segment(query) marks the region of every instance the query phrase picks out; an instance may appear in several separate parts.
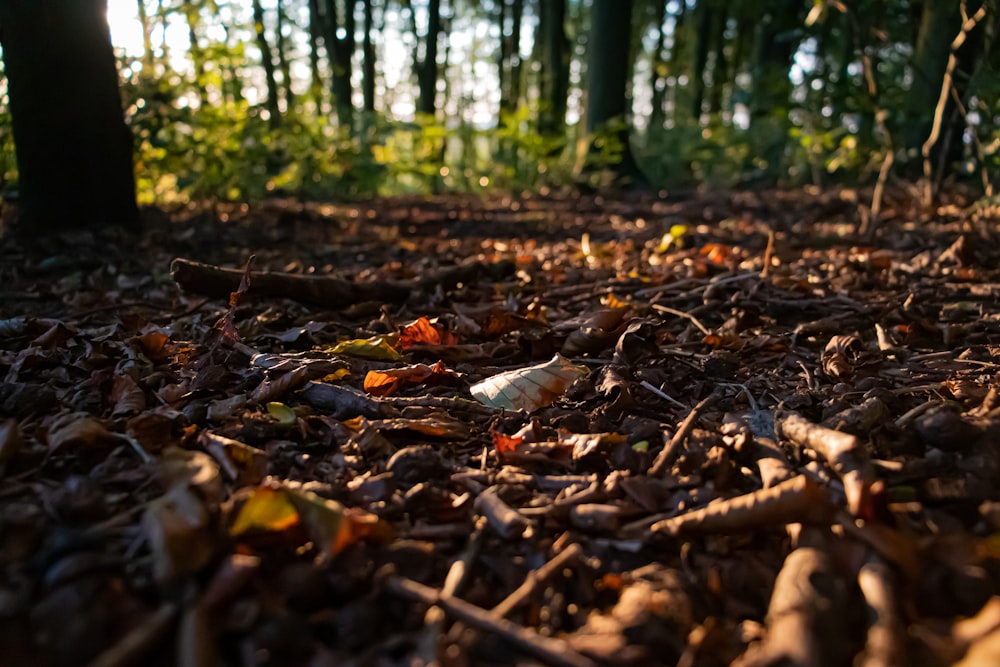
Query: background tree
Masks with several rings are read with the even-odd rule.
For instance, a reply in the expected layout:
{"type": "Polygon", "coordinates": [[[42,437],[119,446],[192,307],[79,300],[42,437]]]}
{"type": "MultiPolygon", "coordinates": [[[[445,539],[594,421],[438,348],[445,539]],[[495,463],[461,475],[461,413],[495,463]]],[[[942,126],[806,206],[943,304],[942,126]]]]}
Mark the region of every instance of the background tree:
{"type": "MultiPolygon", "coordinates": [[[[648,185],[632,154],[628,125],[629,102],[630,44],[633,0],[594,0],[588,49],[589,53],[586,119],[585,128],[588,139],[585,150],[587,154],[606,149],[608,142],[615,142],[613,170],[633,187],[643,187],[648,185]]],[[[586,163],[580,162],[578,171],[587,170],[586,163]]]]}
{"type": "Polygon", "coordinates": [[[22,224],[31,231],[102,225],[134,227],[138,222],[133,171],[131,135],[123,120],[115,61],[108,29],[105,0],[5,0],[0,3],[0,36],[8,85],[19,176],[22,224]]]}
{"type": "Polygon", "coordinates": [[[264,12],[260,0],[252,0],[254,27],[257,44],[261,54],[261,59],[265,74],[265,78],[267,89],[266,104],[268,112],[268,120],[272,130],[281,126],[281,113],[279,103],[279,94],[272,51],[266,33],[264,12]]]}

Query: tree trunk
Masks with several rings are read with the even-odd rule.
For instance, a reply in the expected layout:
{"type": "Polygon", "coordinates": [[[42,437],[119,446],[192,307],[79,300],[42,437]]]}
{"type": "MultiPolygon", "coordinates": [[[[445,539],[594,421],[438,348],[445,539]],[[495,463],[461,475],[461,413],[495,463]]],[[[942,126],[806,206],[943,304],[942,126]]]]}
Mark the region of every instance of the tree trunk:
{"type": "Polygon", "coordinates": [[[285,37],[283,30],[285,22],[285,10],[281,0],[276,0],[275,6],[276,16],[276,48],[279,66],[282,74],[282,81],[286,106],[286,113],[290,113],[294,111],[295,107],[295,97],[291,84],[292,82],[290,64],[287,53],[287,49],[285,37]]]}
{"type": "Polygon", "coordinates": [[[705,79],[710,48],[712,17],[715,11],[712,0],[700,0],[695,7],[695,49],[693,66],[691,75],[692,87],[691,113],[696,123],[700,120],[704,100],[705,86],[705,79]]]}
{"type": "Polygon", "coordinates": [[[272,52],[265,32],[263,8],[259,0],[253,0],[252,5],[256,39],[261,55],[262,64],[265,71],[265,78],[267,89],[266,105],[269,116],[268,120],[271,128],[275,129],[281,125],[281,117],[279,105],[279,94],[275,76],[275,69],[272,52]]]}
{"type": "Polygon", "coordinates": [[[566,14],[566,0],[539,0],[539,30],[542,46],[540,95],[542,103],[539,115],[539,129],[543,135],[552,137],[561,135],[564,131],[568,92],[569,70],[569,44],[567,39],[565,26],[566,14]]]}
{"type": "Polygon", "coordinates": [[[137,0],[137,16],[140,22],[142,30],[143,40],[142,73],[147,76],[152,76],[155,61],[152,44],[152,26],[145,5],[145,0],[137,0]]]}
{"type": "Polygon", "coordinates": [[[664,101],[666,89],[666,83],[664,54],[666,29],[665,25],[667,14],[667,1],[663,0],[659,5],[657,13],[657,41],[651,64],[650,85],[652,93],[651,103],[652,107],[648,127],[650,131],[662,129],[664,122],[664,101]]]}
{"type": "Polygon", "coordinates": [[[2,44],[19,173],[22,230],[35,234],[67,228],[106,225],[134,227],[138,224],[132,156],[132,138],[123,118],[118,88],[118,76],[106,16],[106,0],[3,0],[0,4],[0,40],[2,44]]]}
{"type": "Polygon", "coordinates": [[[729,70],[725,49],[726,45],[726,38],[725,34],[728,15],[727,9],[719,6],[714,13],[712,19],[712,52],[714,56],[712,66],[712,85],[708,95],[709,114],[717,116],[722,112],[725,88],[728,82],[729,70]]]}
{"type": "Polygon", "coordinates": [[[440,0],[429,0],[428,11],[428,24],[424,44],[424,53],[423,58],[417,65],[419,95],[417,109],[419,113],[433,116],[436,111],[436,89],[438,74],[437,58],[438,46],[438,41],[441,30],[440,0]]]}
{"type": "Polygon", "coordinates": [[[345,0],[345,5],[343,25],[344,37],[337,36],[341,26],[338,14],[338,4],[336,0],[325,0],[326,16],[326,35],[325,40],[332,73],[332,82],[331,91],[333,95],[339,123],[353,134],[354,128],[354,118],[352,76],[352,59],[355,48],[354,0],[345,0]]]}
{"type": "Polygon", "coordinates": [[[196,77],[195,86],[197,90],[201,107],[208,107],[208,102],[206,85],[206,78],[205,55],[198,39],[197,30],[199,23],[199,7],[191,0],[184,0],[183,9],[188,28],[190,46],[189,51],[196,77]]]}
{"type": "Polygon", "coordinates": [[[630,58],[631,21],[633,0],[594,0],[590,33],[588,76],[588,94],[586,112],[586,132],[592,142],[598,132],[606,130],[609,123],[613,121],[622,123],[622,128],[615,133],[622,146],[621,158],[614,170],[633,187],[645,188],[648,183],[636,164],[630,148],[628,125],[629,100],[628,89],[630,58]]]}
{"type": "Polygon", "coordinates": [[[323,82],[319,64],[319,44],[323,37],[322,15],[319,6],[319,0],[308,0],[309,18],[309,60],[311,77],[310,82],[310,94],[316,107],[317,114],[325,114],[325,102],[323,92],[323,82]]]}
{"type": "Polygon", "coordinates": [[[919,149],[927,138],[930,131],[934,109],[934,103],[938,98],[949,56],[951,43],[957,34],[961,25],[958,0],[927,0],[924,4],[914,47],[912,83],[907,98],[907,120],[903,130],[905,146],[909,149],[919,149]]]}
{"type": "Polygon", "coordinates": [[[376,56],[372,39],[373,25],[373,13],[372,0],[363,0],[363,14],[364,18],[363,31],[363,43],[362,47],[363,55],[362,87],[363,91],[363,110],[365,114],[371,115],[375,114],[375,96],[376,56]]]}

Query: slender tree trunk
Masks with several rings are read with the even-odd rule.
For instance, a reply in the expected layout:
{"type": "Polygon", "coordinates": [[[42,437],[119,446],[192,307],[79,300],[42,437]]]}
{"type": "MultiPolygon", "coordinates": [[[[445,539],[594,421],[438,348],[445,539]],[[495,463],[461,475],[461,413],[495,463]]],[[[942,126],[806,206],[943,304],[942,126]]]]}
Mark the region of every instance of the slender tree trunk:
{"type": "Polygon", "coordinates": [[[674,82],[669,95],[670,99],[671,113],[675,126],[679,120],[679,111],[681,107],[681,99],[680,66],[686,44],[686,23],[688,15],[686,3],[679,3],[679,9],[675,19],[672,34],[672,42],[668,59],[668,70],[674,82]]]}
{"type": "Polygon", "coordinates": [[[7,79],[21,195],[21,231],[36,234],[67,228],[112,225],[134,228],[138,223],[132,157],[132,139],[123,117],[118,88],[118,75],[106,17],[106,0],[3,0],[0,4],[0,36],[7,79]]]}
{"type": "Polygon", "coordinates": [[[712,21],[712,50],[714,55],[712,69],[712,86],[709,92],[709,114],[718,115],[722,111],[725,88],[728,81],[728,63],[726,53],[726,40],[725,33],[728,15],[725,7],[718,7],[713,14],[712,21]]]}
{"type": "Polygon", "coordinates": [[[705,86],[705,79],[707,72],[708,57],[710,50],[712,16],[716,12],[713,0],[700,0],[695,8],[696,40],[692,75],[692,88],[691,113],[697,123],[700,119],[704,102],[705,86]]]}
{"type": "Polygon", "coordinates": [[[437,55],[438,51],[438,43],[441,30],[441,23],[440,0],[429,0],[428,9],[428,24],[424,44],[424,53],[423,58],[417,65],[419,94],[417,109],[419,113],[432,116],[436,111],[436,90],[438,75],[437,55]]]}
{"type": "Polygon", "coordinates": [[[372,33],[374,29],[372,0],[363,0],[363,43],[362,47],[363,55],[362,85],[363,91],[363,109],[366,114],[373,115],[375,111],[376,56],[372,38],[372,33]]]}
{"type": "Polygon", "coordinates": [[[539,31],[542,45],[540,98],[542,102],[539,117],[539,129],[543,135],[552,137],[562,135],[564,131],[568,92],[569,72],[569,44],[567,39],[565,26],[566,16],[566,0],[539,0],[539,31]]]}
{"type": "Polygon", "coordinates": [[[320,70],[319,45],[323,38],[322,16],[319,6],[319,0],[308,0],[309,18],[309,46],[310,82],[310,95],[314,102],[317,113],[321,115],[326,112],[325,105],[323,80],[320,70]]]}
{"type": "Polygon", "coordinates": [[[666,29],[665,25],[667,14],[667,1],[663,0],[659,5],[657,15],[657,41],[651,64],[650,85],[652,93],[652,108],[648,126],[650,131],[659,130],[664,126],[664,101],[666,89],[664,54],[666,29]]]}
{"type": "MultiPolygon", "coordinates": [[[[238,103],[244,101],[243,90],[243,82],[234,57],[231,52],[227,48],[225,57],[222,63],[223,71],[223,93],[226,100],[233,103],[238,103]]],[[[228,47],[231,38],[230,27],[224,25],[225,43],[228,47]]]]}
{"type": "Polygon", "coordinates": [[[155,63],[155,57],[153,52],[152,39],[152,26],[145,5],[145,0],[137,0],[137,16],[140,21],[143,37],[142,73],[147,76],[152,76],[155,63]]]}
{"type": "Polygon", "coordinates": [[[281,117],[279,103],[279,94],[275,74],[275,69],[272,52],[265,31],[263,8],[259,0],[252,0],[253,14],[257,44],[261,53],[262,64],[265,71],[265,78],[267,89],[266,105],[269,116],[269,124],[272,129],[281,126],[281,117]]]}
{"type": "Polygon", "coordinates": [[[332,80],[331,91],[333,95],[339,123],[353,134],[354,130],[354,117],[352,77],[353,64],[352,60],[355,48],[354,0],[345,0],[344,20],[342,26],[338,15],[338,4],[336,0],[326,0],[326,34],[325,41],[332,71],[332,80]],[[338,36],[341,26],[345,32],[342,38],[338,36]]]}
{"type": "Polygon", "coordinates": [[[276,0],[275,6],[276,16],[276,48],[279,66],[282,74],[282,81],[286,106],[286,114],[294,111],[296,102],[294,93],[292,89],[292,81],[290,65],[287,52],[287,45],[284,33],[285,17],[285,11],[282,0],[276,0]]]}
{"type": "Polygon", "coordinates": [[[190,45],[189,50],[196,78],[195,86],[198,92],[200,105],[204,107],[208,107],[208,101],[206,83],[205,55],[198,38],[197,30],[200,23],[199,6],[191,0],[184,0],[183,9],[188,28],[190,45]]]}
{"type": "Polygon", "coordinates": [[[502,113],[510,113],[516,110],[519,102],[522,67],[519,48],[523,13],[523,0],[500,0],[498,21],[500,32],[500,44],[498,68],[501,95],[500,106],[502,113]],[[508,19],[510,23],[509,32],[507,27],[508,19]]]}

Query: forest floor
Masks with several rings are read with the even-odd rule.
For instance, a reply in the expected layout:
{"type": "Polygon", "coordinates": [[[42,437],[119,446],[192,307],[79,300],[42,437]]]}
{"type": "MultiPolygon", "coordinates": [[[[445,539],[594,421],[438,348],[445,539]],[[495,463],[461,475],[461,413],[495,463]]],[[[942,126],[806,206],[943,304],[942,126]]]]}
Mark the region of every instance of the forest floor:
{"type": "Polygon", "coordinates": [[[282,201],[199,210],[144,212],[146,230],[136,239],[81,233],[25,244],[9,237],[0,243],[0,660],[8,665],[507,665],[1000,665],[1000,233],[991,213],[955,198],[924,218],[901,189],[889,198],[885,221],[871,243],[857,237],[858,194],[846,191],[695,194],[664,198],[439,197],[322,205],[282,201]]]}

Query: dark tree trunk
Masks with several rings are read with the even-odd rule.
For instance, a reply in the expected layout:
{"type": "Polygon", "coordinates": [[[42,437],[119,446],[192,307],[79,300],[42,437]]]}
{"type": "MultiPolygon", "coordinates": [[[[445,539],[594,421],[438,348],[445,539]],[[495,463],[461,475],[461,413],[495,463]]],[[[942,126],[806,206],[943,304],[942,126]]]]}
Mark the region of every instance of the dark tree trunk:
{"type": "Polygon", "coordinates": [[[424,44],[424,54],[422,59],[417,65],[418,84],[419,92],[417,109],[420,114],[433,115],[436,111],[436,88],[438,76],[437,56],[438,48],[438,40],[441,30],[440,0],[429,0],[428,13],[428,24],[424,44]]]}
{"type": "MultiPolygon", "coordinates": [[[[650,85],[652,92],[652,108],[648,126],[651,131],[661,129],[664,124],[665,112],[663,108],[666,90],[666,83],[664,53],[666,29],[664,25],[667,17],[667,1],[663,0],[659,5],[657,12],[657,42],[652,60],[650,80],[650,85]]],[[[673,34],[676,40],[676,29],[673,34]]]]}
{"type": "Polygon", "coordinates": [[[132,139],[122,114],[116,65],[108,28],[105,0],[3,0],[0,4],[0,31],[20,178],[22,229],[36,233],[68,228],[107,225],[134,227],[138,224],[132,156],[132,139]]]}
{"type": "Polygon", "coordinates": [[[285,17],[284,12],[285,10],[281,0],[277,0],[275,5],[276,17],[276,48],[279,66],[282,74],[282,81],[286,106],[286,112],[291,113],[295,108],[295,97],[291,83],[292,82],[290,64],[287,52],[287,46],[284,33],[285,17]]]}
{"type": "Polygon", "coordinates": [[[712,17],[715,11],[712,0],[700,0],[695,7],[695,49],[693,66],[691,75],[692,89],[691,112],[695,122],[698,122],[701,116],[705,90],[705,79],[710,48],[712,17]]]}
{"type": "MultiPolygon", "coordinates": [[[[919,149],[929,135],[936,102],[939,96],[950,52],[951,43],[959,31],[961,20],[958,1],[932,0],[924,2],[914,48],[913,65],[913,77],[907,101],[906,123],[903,131],[905,146],[910,149],[919,149]]],[[[950,115],[946,109],[945,119],[950,115]]]]}
{"type": "Polygon", "coordinates": [[[374,29],[372,0],[363,0],[363,42],[362,49],[363,53],[362,74],[363,110],[365,114],[371,115],[375,114],[375,80],[376,72],[375,61],[376,57],[372,37],[372,33],[374,29]]]}
{"type": "Polygon", "coordinates": [[[725,88],[728,81],[728,64],[725,51],[726,43],[725,33],[728,16],[727,8],[718,8],[712,18],[712,50],[713,54],[712,75],[712,86],[708,94],[709,113],[715,115],[721,114],[723,105],[725,88]]]}
{"type": "Polygon", "coordinates": [[[272,52],[265,31],[263,9],[259,0],[252,0],[253,14],[255,27],[256,39],[261,55],[262,64],[265,71],[265,79],[267,87],[267,95],[266,104],[269,116],[268,121],[272,129],[281,126],[281,117],[279,105],[279,94],[275,74],[275,69],[272,52]]]}
{"type": "Polygon", "coordinates": [[[519,48],[523,13],[523,0],[500,0],[498,21],[500,33],[500,47],[498,69],[501,96],[500,103],[501,113],[510,113],[516,110],[519,100],[522,67],[519,48]],[[507,26],[508,20],[510,24],[509,31],[507,26]]]}
{"type": "Polygon", "coordinates": [[[319,0],[308,0],[309,18],[309,60],[311,77],[310,82],[310,94],[316,106],[317,113],[321,114],[325,112],[325,104],[323,92],[323,81],[319,65],[319,45],[323,38],[322,16],[319,6],[319,0]]]}
{"type": "Polygon", "coordinates": [[[589,137],[607,128],[608,123],[613,121],[622,123],[623,127],[617,133],[623,148],[621,159],[615,171],[633,187],[647,187],[648,183],[638,167],[631,152],[628,127],[629,104],[628,87],[630,64],[631,21],[633,0],[594,0],[590,33],[586,122],[586,130],[589,137]]]}
{"type": "Polygon", "coordinates": [[[539,116],[539,130],[545,136],[559,136],[564,132],[568,92],[569,70],[569,44],[567,39],[565,26],[566,14],[566,0],[539,0],[539,31],[542,48],[541,63],[541,95],[542,105],[539,116]]]}
{"type": "Polygon", "coordinates": [[[338,4],[336,0],[326,0],[326,28],[325,41],[332,72],[332,84],[331,89],[340,126],[348,128],[353,134],[354,126],[353,90],[351,81],[353,68],[352,59],[355,48],[354,0],[345,0],[343,23],[344,34],[343,38],[337,36],[341,23],[338,14],[338,4]]]}

